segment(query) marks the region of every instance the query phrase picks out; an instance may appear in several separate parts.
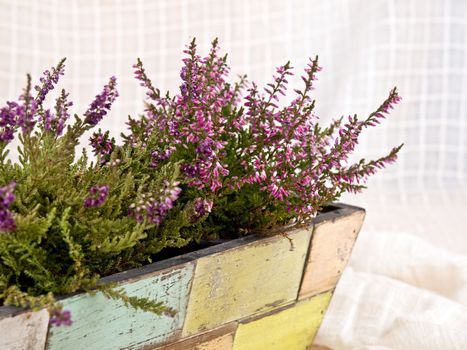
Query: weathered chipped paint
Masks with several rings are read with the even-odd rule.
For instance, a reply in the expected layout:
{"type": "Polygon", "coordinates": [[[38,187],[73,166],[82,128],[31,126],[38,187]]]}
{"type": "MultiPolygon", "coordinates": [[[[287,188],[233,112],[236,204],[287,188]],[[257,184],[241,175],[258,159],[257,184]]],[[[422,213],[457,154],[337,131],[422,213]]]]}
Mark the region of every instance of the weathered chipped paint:
{"type": "Polygon", "coordinates": [[[332,293],[328,292],[303,301],[276,313],[245,323],[241,323],[238,328],[235,338],[233,350],[257,350],[261,349],[274,350],[306,350],[311,344],[321,323],[324,313],[329,303],[332,293]]]}
{"type": "Polygon", "coordinates": [[[352,249],[363,222],[365,214],[364,210],[353,211],[349,211],[346,215],[316,223],[311,242],[309,255],[300,292],[300,299],[305,298],[333,289],[336,285],[350,257],[352,249]]]}
{"type": "Polygon", "coordinates": [[[184,328],[183,335],[190,335],[206,329],[210,329],[228,322],[261,312],[270,310],[291,302],[296,299],[303,271],[305,259],[307,254],[311,232],[305,228],[289,233],[292,242],[292,246],[289,240],[281,236],[268,237],[239,247],[201,258],[197,262],[184,328]]]}
{"type": "Polygon", "coordinates": [[[121,286],[131,296],[145,297],[164,302],[168,306],[179,312],[173,317],[163,315],[159,316],[152,313],[133,309],[126,306],[120,301],[109,300],[99,292],[93,296],[86,294],[68,298],[63,301],[64,308],[72,311],[73,325],[70,327],[51,327],[49,332],[48,349],[54,350],[71,349],[101,350],[128,349],[139,349],[146,345],[159,343],[175,338],[180,334],[185,316],[188,295],[194,267],[193,262],[182,266],[161,271],[154,275],[121,286]]]}
{"type": "Polygon", "coordinates": [[[47,310],[43,310],[36,312],[24,312],[18,315],[7,317],[0,319],[0,349],[9,350],[43,350],[45,345],[49,319],[49,315],[47,310]]]}

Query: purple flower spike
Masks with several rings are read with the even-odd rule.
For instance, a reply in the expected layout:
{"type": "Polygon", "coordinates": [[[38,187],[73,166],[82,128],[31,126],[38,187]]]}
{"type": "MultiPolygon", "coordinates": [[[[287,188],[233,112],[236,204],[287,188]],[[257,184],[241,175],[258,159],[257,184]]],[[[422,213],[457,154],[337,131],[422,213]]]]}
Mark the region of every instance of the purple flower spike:
{"type": "Polygon", "coordinates": [[[17,125],[16,119],[20,112],[21,106],[15,102],[7,102],[7,106],[0,109],[0,141],[8,143],[9,141],[13,140],[14,136],[14,132],[17,125]]]}
{"type": "Polygon", "coordinates": [[[13,218],[12,212],[9,210],[10,206],[15,199],[14,191],[16,187],[16,182],[12,182],[8,185],[0,188],[0,232],[11,232],[16,230],[16,224],[13,218]]]}
{"type": "Polygon", "coordinates": [[[51,314],[50,321],[49,319],[49,324],[53,326],[70,326],[72,325],[71,312],[68,310],[53,310],[51,314]]]}
{"type": "Polygon", "coordinates": [[[102,186],[97,186],[91,187],[89,190],[90,196],[85,199],[83,205],[86,208],[91,208],[101,206],[105,201],[108,195],[109,189],[109,187],[105,185],[100,185],[102,186]]]}
{"type": "Polygon", "coordinates": [[[110,109],[112,104],[119,95],[116,89],[116,79],[113,75],[110,79],[108,84],[104,86],[103,91],[98,95],[96,95],[95,99],[91,104],[87,111],[84,113],[86,123],[93,126],[97,125],[108,112],[110,109]]]}
{"type": "Polygon", "coordinates": [[[38,105],[41,105],[49,91],[54,89],[54,85],[58,84],[59,77],[64,74],[65,64],[64,66],[65,59],[62,59],[56,67],[53,67],[49,70],[44,71],[43,75],[40,79],[41,86],[36,84],[35,89],[38,93],[36,99],[35,99],[38,105]]]}

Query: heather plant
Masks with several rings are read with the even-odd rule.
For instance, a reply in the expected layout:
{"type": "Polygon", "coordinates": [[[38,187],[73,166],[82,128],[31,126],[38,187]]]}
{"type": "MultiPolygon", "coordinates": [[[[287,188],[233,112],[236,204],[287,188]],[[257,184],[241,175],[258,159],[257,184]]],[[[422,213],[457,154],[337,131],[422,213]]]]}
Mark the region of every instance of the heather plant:
{"type": "Polygon", "coordinates": [[[117,96],[116,79],[112,77],[81,117],[76,115],[70,120],[68,93],[62,89],[52,111],[45,103],[49,91],[55,88],[64,70],[64,59],[57,66],[45,72],[38,85],[32,88],[29,75],[26,88],[17,102],[7,102],[0,112],[0,304],[36,308],[49,307],[52,325],[67,325],[71,323],[71,314],[55,301],[54,295],[68,294],[81,290],[101,290],[108,298],[119,299],[129,306],[159,313],[174,312],[157,302],[142,298],[129,297],[120,289],[97,283],[100,277],[150,262],[153,255],[168,247],[180,247],[186,245],[196,234],[198,225],[209,212],[199,206],[200,199],[176,203],[180,194],[179,167],[176,163],[167,163],[150,173],[139,169],[149,169],[151,159],[146,159],[144,151],[126,146],[117,147],[107,132],[96,131],[90,138],[90,144],[97,158],[91,161],[84,150],[81,155],[76,153],[79,138],[97,125],[108,112],[117,96]],[[14,162],[8,158],[8,144],[16,137],[19,142],[19,162],[14,162]]]}
{"type": "Polygon", "coordinates": [[[123,142],[119,145],[109,132],[96,128],[108,114],[118,94],[116,78],[112,77],[81,116],[76,114],[71,118],[69,94],[63,89],[51,109],[46,104],[49,92],[56,87],[64,70],[64,60],[44,74],[37,86],[32,87],[30,76],[18,101],[8,102],[0,111],[0,304],[36,308],[48,307],[53,325],[70,325],[72,315],[55,301],[54,296],[78,291],[101,292],[111,299],[118,299],[128,306],[158,313],[174,313],[157,301],[129,296],[116,286],[99,284],[100,277],[152,262],[165,248],[176,248],[205,239],[230,238],[252,233],[280,232],[280,227],[306,224],[325,206],[336,200],[346,191],[357,192],[362,190],[368,177],[396,160],[400,145],[379,159],[352,163],[349,158],[363,129],[377,125],[400,100],[395,87],[377,110],[362,120],[354,116],[334,120],[328,127],[319,126],[311,94],[320,68],[317,58],[310,60],[302,76],[303,88],[293,90],[291,102],[281,107],[281,97],[287,94],[288,79],[293,73],[290,63],[278,67],[270,83],[262,89],[242,75],[237,82],[229,82],[227,56],[221,56],[216,39],[206,57],[199,56],[194,39],[184,52],[180,89],[176,95],[164,94],[154,86],[140,59],[135,65],[135,76],[146,90],[146,107],[142,115],[128,120],[128,131],[123,134],[123,142]],[[80,139],[86,132],[92,132],[88,142],[94,156],[89,157],[85,151],[76,152],[80,139]],[[16,137],[19,142],[19,162],[8,159],[8,146],[16,137]]]}
{"type": "Polygon", "coordinates": [[[180,162],[182,176],[186,179],[180,201],[188,201],[194,198],[207,198],[210,202],[211,215],[202,224],[205,237],[230,237],[251,232],[261,232],[286,223],[304,224],[315,216],[320,209],[339,198],[344,192],[359,192],[364,189],[366,180],[378,170],[395,161],[401,146],[393,148],[386,156],[370,161],[363,159],[353,165],[347,161],[355,148],[360,134],[365,128],[377,125],[400,100],[396,88],[390,91],[389,96],[377,110],[361,121],[355,116],[335,120],[327,127],[321,127],[314,111],[315,101],[310,97],[320,68],[317,57],[309,62],[301,78],[304,84],[302,89],[293,89],[294,99],[287,106],[279,107],[280,97],[287,94],[288,77],[293,74],[290,62],[278,67],[272,81],[262,90],[242,76],[236,84],[228,82],[229,68],[225,56],[220,56],[217,39],[213,42],[209,54],[205,57],[198,56],[195,39],[186,49],[180,76],[182,80],[179,93],[173,97],[154,87],[139,59],[135,66],[135,75],[147,92],[145,114],[138,119],[129,119],[130,132],[124,136],[126,143],[138,148],[147,147],[147,157],[152,159],[150,166],[154,171],[171,161],[180,162]]]}

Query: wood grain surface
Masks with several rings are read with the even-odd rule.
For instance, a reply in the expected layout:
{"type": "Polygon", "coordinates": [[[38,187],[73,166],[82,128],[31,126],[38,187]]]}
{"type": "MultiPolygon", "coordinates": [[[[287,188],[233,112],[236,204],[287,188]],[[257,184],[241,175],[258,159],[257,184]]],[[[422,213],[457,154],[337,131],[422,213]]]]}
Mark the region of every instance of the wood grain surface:
{"type": "Polygon", "coordinates": [[[342,216],[322,220],[316,223],[314,229],[310,247],[310,251],[300,291],[299,299],[302,299],[333,289],[336,285],[339,278],[349,259],[354,244],[363,222],[365,214],[365,210],[346,210],[342,216]]]}
{"type": "Polygon", "coordinates": [[[38,312],[24,312],[18,315],[0,319],[0,349],[5,350],[43,350],[45,345],[49,319],[49,315],[47,310],[42,310],[38,312]]]}
{"type": "Polygon", "coordinates": [[[233,346],[233,340],[238,325],[237,322],[232,322],[208,332],[202,333],[180,341],[156,348],[153,350],[231,350],[233,346]]]}

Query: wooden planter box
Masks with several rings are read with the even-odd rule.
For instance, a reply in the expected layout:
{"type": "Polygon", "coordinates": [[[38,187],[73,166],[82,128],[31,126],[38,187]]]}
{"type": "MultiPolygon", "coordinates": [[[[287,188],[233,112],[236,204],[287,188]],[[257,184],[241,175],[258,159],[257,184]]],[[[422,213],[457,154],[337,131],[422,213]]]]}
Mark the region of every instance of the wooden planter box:
{"type": "Polygon", "coordinates": [[[176,316],[159,316],[125,307],[121,302],[109,300],[99,293],[95,295],[80,294],[63,299],[64,308],[72,311],[73,325],[69,327],[48,327],[48,311],[32,312],[9,307],[0,307],[0,349],[88,349],[155,349],[164,350],[187,349],[206,350],[289,349],[308,349],[318,329],[337,282],[347,262],[365,215],[364,209],[336,203],[331,210],[320,214],[309,227],[288,231],[292,244],[282,236],[248,236],[110,276],[102,280],[116,282],[131,295],[154,298],[177,310],[176,316]]]}

